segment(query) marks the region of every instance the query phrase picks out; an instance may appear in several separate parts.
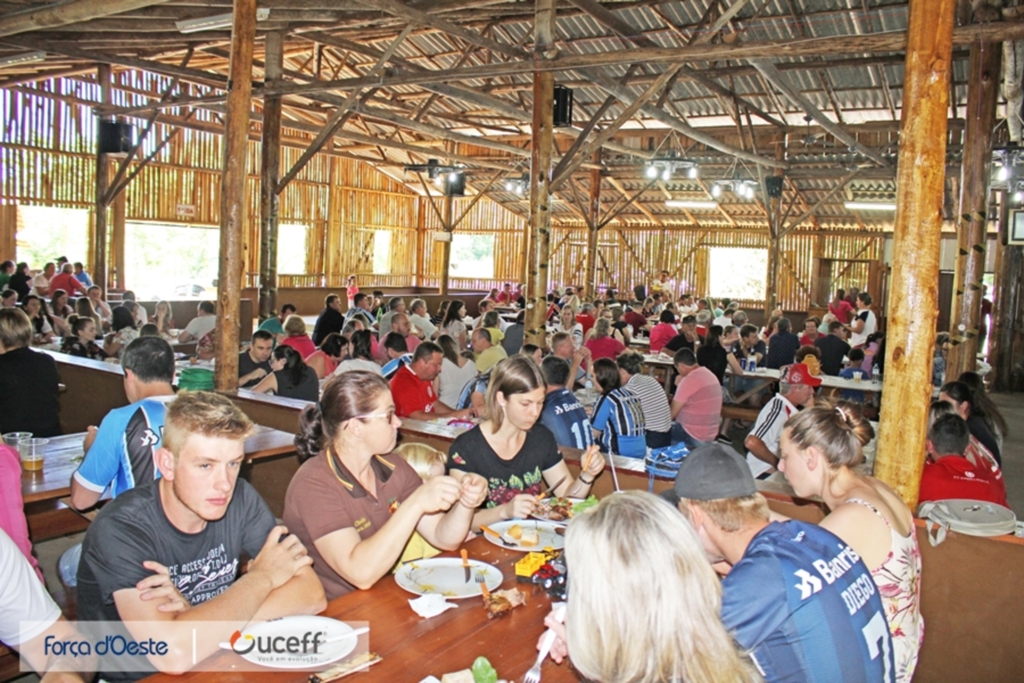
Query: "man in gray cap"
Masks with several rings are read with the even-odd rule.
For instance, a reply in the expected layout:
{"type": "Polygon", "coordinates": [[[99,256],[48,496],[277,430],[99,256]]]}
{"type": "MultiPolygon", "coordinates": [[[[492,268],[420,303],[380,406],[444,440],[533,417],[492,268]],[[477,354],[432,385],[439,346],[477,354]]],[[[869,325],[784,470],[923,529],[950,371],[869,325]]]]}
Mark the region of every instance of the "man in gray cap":
{"type": "Polygon", "coordinates": [[[767,681],[803,681],[809,683],[895,681],[891,637],[874,578],[854,550],[830,532],[815,525],[794,520],[770,522],[767,502],[758,491],[748,465],[734,449],[712,442],[695,449],[682,461],[674,487],[660,496],[678,508],[693,524],[712,562],[721,563],[728,572],[722,583],[722,621],[740,646],[748,652],[767,681]]]}

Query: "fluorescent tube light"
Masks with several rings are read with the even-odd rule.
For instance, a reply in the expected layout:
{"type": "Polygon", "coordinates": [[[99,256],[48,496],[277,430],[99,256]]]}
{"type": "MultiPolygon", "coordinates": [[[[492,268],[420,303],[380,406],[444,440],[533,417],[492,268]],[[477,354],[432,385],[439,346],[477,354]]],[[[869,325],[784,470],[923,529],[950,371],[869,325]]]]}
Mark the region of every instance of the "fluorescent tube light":
{"type": "MultiPolygon", "coordinates": [[[[184,34],[221,29],[231,28],[233,23],[233,13],[222,14],[177,21],[176,25],[180,32],[184,34]]],[[[264,21],[268,19],[270,14],[270,8],[258,8],[256,12],[257,21],[264,21]]]]}
{"type": "Polygon", "coordinates": [[[879,211],[895,211],[897,207],[895,203],[881,202],[860,202],[852,201],[845,203],[845,208],[852,210],[879,211]]]}
{"type": "Polygon", "coordinates": [[[12,55],[0,58],[0,68],[10,66],[23,64],[41,61],[45,59],[47,53],[44,51],[35,51],[31,52],[12,55]]]}
{"type": "Polygon", "coordinates": [[[712,201],[675,200],[667,200],[665,203],[666,207],[671,208],[705,209],[715,209],[719,207],[718,202],[712,201]]]}

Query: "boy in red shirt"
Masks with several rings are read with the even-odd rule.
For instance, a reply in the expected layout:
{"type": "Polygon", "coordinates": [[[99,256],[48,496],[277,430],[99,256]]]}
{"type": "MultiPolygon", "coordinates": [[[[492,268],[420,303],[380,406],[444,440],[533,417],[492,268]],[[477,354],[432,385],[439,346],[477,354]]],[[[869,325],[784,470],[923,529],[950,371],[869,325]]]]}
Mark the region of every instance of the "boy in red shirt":
{"type": "Polygon", "coordinates": [[[957,415],[944,415],[935,420],[928,432],[926,446],[928,457],[923,470],[919,496],[919,502],[955,499],[965,499],[986,501],[1008,507],[1004,482],[995,479],[991,472],[970,462],[964,455],[970,438],[966,422],[957,415]]]}

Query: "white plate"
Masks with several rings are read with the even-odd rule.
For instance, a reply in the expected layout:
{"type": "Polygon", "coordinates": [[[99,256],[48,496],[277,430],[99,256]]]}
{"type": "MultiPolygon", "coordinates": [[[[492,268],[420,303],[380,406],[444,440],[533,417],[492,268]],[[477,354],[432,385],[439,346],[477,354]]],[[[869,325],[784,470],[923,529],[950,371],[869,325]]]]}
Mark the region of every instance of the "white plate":
{"type": "Polygon", "coordinates": [[[289,669],[302,669],[318,667],[338,661],[353,651],[357,645],[358,637],[342,637],[355,630],[344,622],[321,616],[292,616],[260,623],[246,628],[233,644],[231,649],[249,662],[270,668],[289,669]],[[295,637],[301,642],[305,635],[307,642],[321,633],[315,654],[311,645],[307,646],[307,652],[289,653],[269,653],[264,651],[269,638],[283,637],[295,637]]]}
{"type": "Polygon", "coordinates": [[[564,548],[564,537],[557,532],[562,526],[551,522],[531,520],[510,520],[488,525],[495,531],[503,535],[500,539],[485,531],[483,536],[492,544],[512,550],[524,552],[539,551],[549,547],[556,550],[564,548]],[[508,535],[507,530],[516,525],[531,529],[537,529],[539,537],[539,544],[532,546],[524,546],[508,535]]]}
{"type": "Polygon", "coordinates": [[[466,584],[464,569],[461,558],[436,558],[411,561],[401,566],[395,574],[396,583],[405,590],[417,595],[439,594],[447,598],[459,599],[473,597],[482,595],[481,584],[477,583],[477,576],[482,575],[489,590],[497,590],[503,581],[502,571],[491,565],[477,560],[469,560],[471,574],[470,582],[466,584]]]}
{"type": "MultiPolygon", "coordinates": [[[[555,520],[549,519],[544,511],[542,511],[540,506],[547,504],[556,499],[554,497],[550,497],[538,502],[538,505],[531,517],[535,519],[544,521],[561,526],[567,525],[571,518],[571,516],[564,520],[555,520]]],[[[581,498],[568,497],[567,500],[574,505],[582,502],[585,500],[581,498]]]]}

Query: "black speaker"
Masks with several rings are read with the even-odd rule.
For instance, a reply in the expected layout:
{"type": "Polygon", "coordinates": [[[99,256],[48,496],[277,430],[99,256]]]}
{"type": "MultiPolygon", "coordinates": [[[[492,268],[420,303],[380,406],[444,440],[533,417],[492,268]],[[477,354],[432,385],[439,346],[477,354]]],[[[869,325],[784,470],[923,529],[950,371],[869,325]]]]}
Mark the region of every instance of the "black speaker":
{"type": "Polygon", "coordinates": [[[465,173],[449,173],[445,175],[444,190],[446,196],[465,196],[465,173]]]}
{"type": "Polygon", "coordinates": [[[572,127],[573,96],[573,90],[563,86],[555,85],[553,102],[554,110],[553,123],[554,127],[572,127]]]}
{"type": "Polygon", "coordinates": [[[784,178],[781,176],[769,176],[764,179],[767,194],[771,198],[778,198],[782,197],[783,189],[783,184],[784,178]]]}
{"type": "Polygon", "coordinates": [[[98,141],[97,152],[101,154],[121,154],[128,153],[133,145],[133,126],[127,123],[106,121],[98,121],[98,141]]]}

